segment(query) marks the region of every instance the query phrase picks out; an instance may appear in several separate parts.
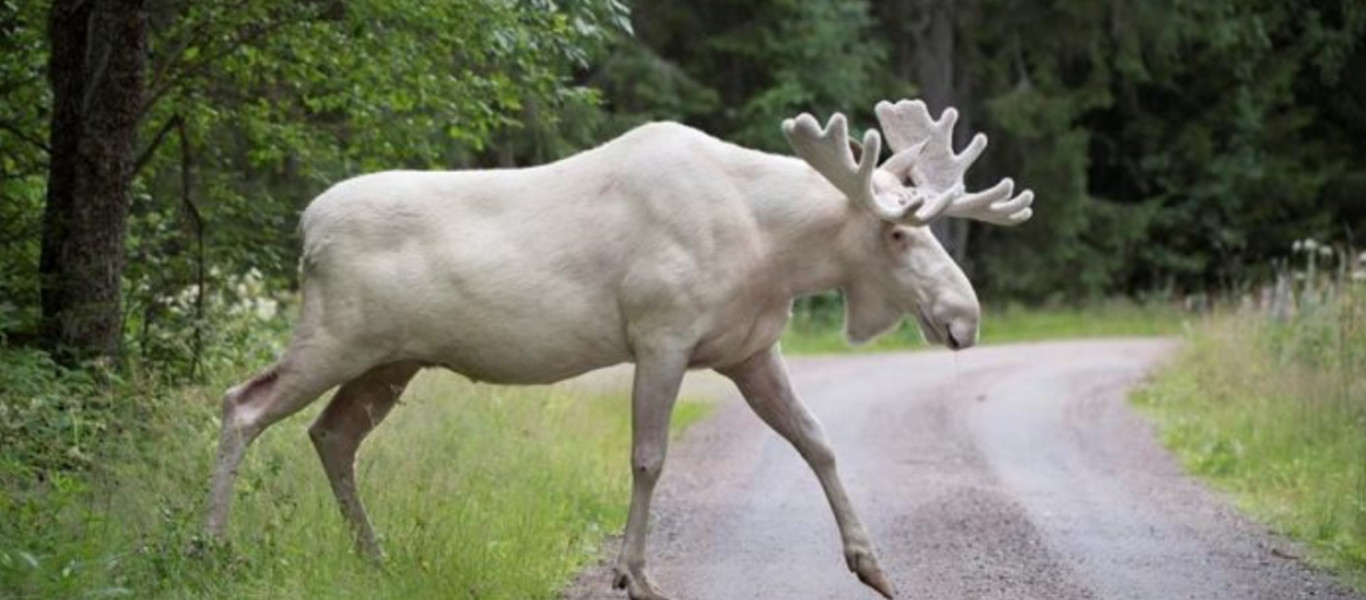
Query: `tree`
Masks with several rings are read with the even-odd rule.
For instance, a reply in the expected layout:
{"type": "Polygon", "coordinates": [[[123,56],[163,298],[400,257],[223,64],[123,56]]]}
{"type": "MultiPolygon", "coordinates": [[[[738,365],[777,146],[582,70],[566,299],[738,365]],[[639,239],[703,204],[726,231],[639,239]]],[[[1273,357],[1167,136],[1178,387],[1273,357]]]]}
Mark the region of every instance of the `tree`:
{"type": "Polygon", "coordinates": [[[92,357],[117,357],[122,334],[121,283],[125,253],[124,242],[137,135],[142,109],[148,30],[143,0],[53,0],[49,23],[50,56],[48,73],[53,93],[47,202],[43,218],[40,281],[42,312],[41,334],[47,346],[68,361],[92,357]]]}
{"type": "Polygon", "coordinates": [[[212,315],[178,307],[181,298],[208,290],[236,298],[231,279],[253,270],[263,275],[270,290],[287,290],[297,277],[297,216],[308,201],[333,183],[362,173],[395,168],[433,169],[479,167],[549,161],[599,138],[585,130],[600,121],[597,92],[571,79],[599,54],[610,34],[628,25],[624,6],[614,0],[556,3],[543,0],[510,3],[499,0],[354,0],[344,3],[281,3],[270,0],[250,0],[237,3],[192,3],[156,17],[153,72],[145,133],[152,137],[175,124],[161,151],[150,156],[139,178],[130,231],[135,259],[127,270],[131,350],[164,362],[193,355],[197,343],[184,332],[205,330],[206,345],[221,344],[212,315]]]}
{"type": "Polygon", "coordinates": [[[803,111],[824,115],[839,111],[871,115],[874,101],[881,96],[884,48],[874,34],[868,3],[837,0],[710,0],[685,4],[655,0],[641,0],[635,7],[638,46],[621,51],[649,57],[647,61],[609,61],[607,67],[631,67],[629,74],[609,71],[599,74],[611,106],[636,107],[643,96],[655,100],[654,90],[642,90],[631,81],[656,81],[690,97],[656,100],[655,105],[673,108],[677,114],[663,114],[653,106],[643,110],[653,117],[681,118],[726,139],[760,149],[787,152],[787,146],[777,124],[803,111]],[[639,73],[644,66],[654,70],[654,75],[639,73]]]}
{"type": "MultiPolygon", "coordinates": [[[[464,0],[436,3],[397,0],[285,3],[257,0],[228,3],[156,3],[108,0],[56,0],[50,5],[47,49],[28,42],[41,35],[31,5],[0,4],[5,64],[0,70],[0,88],[17,109],[0,118],[0,141],[7,143],[0,191],[22,202],[4,204],[0,231],[21,234],[26,242],[3,241],[0,284],[7,291],[28,289],[15,270],[36,261],[40,338],[67,362],[118,355],[126,315],[143,334],[169,297],[219,282],[205,277],[207,261],[229,273],[261,268],[277,285],[293,279],[294,221],[304,202],[334,181],[363,172],[398,167],[443,168],[488,164],[505,139],[516,163],[522,148],[543,161],[573,149],[558,137],[568,115],[591,113],[598,97],[590,89],[569,84],[575,69],[585,69],[613,30],[629,26],[625,6],[616,0],[573,2],[464,0]],[[39,260],[26,259],[36,188],[26,170],[36,163],[47,171],[39,260]],[[52,106],[28,82],[29,59],[46,51],[52,106]],[[47,144],[31,113],[50,115],[47,144]],[[11,153],[11,140],[24,144],[23,153],[11,153]]],[[[0,335],[21,327],[31,299],[7,294],[0,306],[0,335]]]]}

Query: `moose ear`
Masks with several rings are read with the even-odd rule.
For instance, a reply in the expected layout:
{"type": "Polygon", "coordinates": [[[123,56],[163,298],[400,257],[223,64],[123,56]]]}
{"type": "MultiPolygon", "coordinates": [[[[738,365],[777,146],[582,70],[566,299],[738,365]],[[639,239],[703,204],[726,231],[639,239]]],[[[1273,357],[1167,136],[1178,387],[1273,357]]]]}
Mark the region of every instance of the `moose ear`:
{"type": "Polygon", "coordinates": [[[859,141],[852,137],[849,137],[847,141],[850,152],[856,165],[857,164],[861,163],[863,152],[863,146],[859,141]]]}

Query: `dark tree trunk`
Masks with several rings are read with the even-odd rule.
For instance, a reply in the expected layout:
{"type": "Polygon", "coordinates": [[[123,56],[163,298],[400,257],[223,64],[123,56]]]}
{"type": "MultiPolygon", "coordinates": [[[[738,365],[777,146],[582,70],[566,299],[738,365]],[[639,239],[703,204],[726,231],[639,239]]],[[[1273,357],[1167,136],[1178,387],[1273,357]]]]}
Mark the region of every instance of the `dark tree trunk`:
{"type": "Polygon", "coordinates": [[[917,0],[913,31],[915,47],[914,58],[916,74],[922,97],[935,116],[954,103],[954,25],[955,13],[954,0],[917,0]]]}
{"type": "Polygon", "coordinates": [[[117,358],[122,331],[121,280],[125,257],[124,238],[130,199],[130,183],[136,155],[136,134],[143,106],[144,77],[148,35],[143,0],[54,0],[50,11],[49,36],[51,52],[48,73],[53,92],[48,189],[43,222],[40,279],[42,314],[41,333],[46,345],[65,363],[98,357],[117,358]]]}
{"type": "MultiPolygon", "coordinates": [[[[971,77],[967,75],[970,71],[968,53],[961,50],[966,40],[955,39],[954,72],[962,75],[954,78],[953,100],[961,114],[954,134],[955,148],[960,150],[966,147],[976,132],[971,105],[974,97],[974,90],[971,77]]],[[[968,257],[968,246],[973,228],[979,226],[971,221],[962,219],[955,219],[948,233],[947,248],[957,263],[971,276],[971,265],[967,263],[968,257]]],[[[972,0],[959,0],[956,5],[955,26],[961,26],[965,16],[976,14],[977,8],[972,0]]],[[[969,181],[965,181],[969,190],[973,189],[969,181]]]]}
{"type": "MultiPolygon", "coordinates": [[[[911,30],[914,47],[912,58],[922,98],[936,117],[947,108],[961,103],[961,99],[956,98],[955,23],[957,18],[955,0],[908,0],[908,8],[914,11],[911,30]]],[[[931,229],[951,256],[961,265],[965,260],[968,222],[954,219],[941,219],[931,223],[931,229]]],[[[955,134],[960,136],[966,124],[962,119],[955,134]]]]}

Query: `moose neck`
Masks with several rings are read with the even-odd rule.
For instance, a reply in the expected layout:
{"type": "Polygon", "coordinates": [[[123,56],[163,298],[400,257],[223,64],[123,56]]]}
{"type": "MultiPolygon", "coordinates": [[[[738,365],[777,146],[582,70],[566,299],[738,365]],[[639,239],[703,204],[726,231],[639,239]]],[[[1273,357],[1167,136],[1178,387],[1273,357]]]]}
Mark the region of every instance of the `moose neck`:
{"type": "Polygon", "coordinates": [[[752,186],[748,194],[758,224],[765,237],[766,257],[782,293],[794,297],[845,287],[867,246],[878,242],[877,220],[851,205],[843,195],[803,161],[787,157],[762,155],[763,165],[749,165],[749,172],[761,174],[744,179],[752,186]]]}

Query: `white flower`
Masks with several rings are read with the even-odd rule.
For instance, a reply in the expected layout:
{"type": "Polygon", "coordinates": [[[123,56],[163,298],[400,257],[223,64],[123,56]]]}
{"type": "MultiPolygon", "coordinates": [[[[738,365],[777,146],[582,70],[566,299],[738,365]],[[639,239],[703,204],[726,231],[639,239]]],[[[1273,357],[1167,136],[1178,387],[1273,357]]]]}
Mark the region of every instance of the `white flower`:
{"type": "Polygon", "coordinates": [[[184,288],[183,288],[173,301],[184,308],[194,303],[199,294],[199,288],[197,284],[193,284],[184,288]]]}
{"type": "Polygon", "coordinates": [[[1302,246],[1302,242],[1299,240],[1295,240],[1292,245],[1292,253],[1297,253],[1301,250],[1302,246]]]}
{"type": "Polygon", "coordinates": [[[261,320],[268,320],[274,317],[278,311],[278,304],[274,299],[268,298],[261,298],[256,300],[255,305],[256,316],[261,320]]]}
{"type": "Polygon", "coordinates": [[[1303,242],[1303,249],[1308,252],[1311,252],[1317,249],[1319,246],[1318,242],[1312,238],[1306,238],[1303,242]]]}
{"type": "Polygon", "coordinates": [[[1366,250],[1360,253],[1357,259],[1358,264],[1366,265],[1366,250]]]}
{"type": "Polygon", "coordinates": [[[1319,254],[1324,257],[1331,257],[1333,254],[1333,250],[1331,246],[1324,245],[1319,248],[1319,254]]]}

